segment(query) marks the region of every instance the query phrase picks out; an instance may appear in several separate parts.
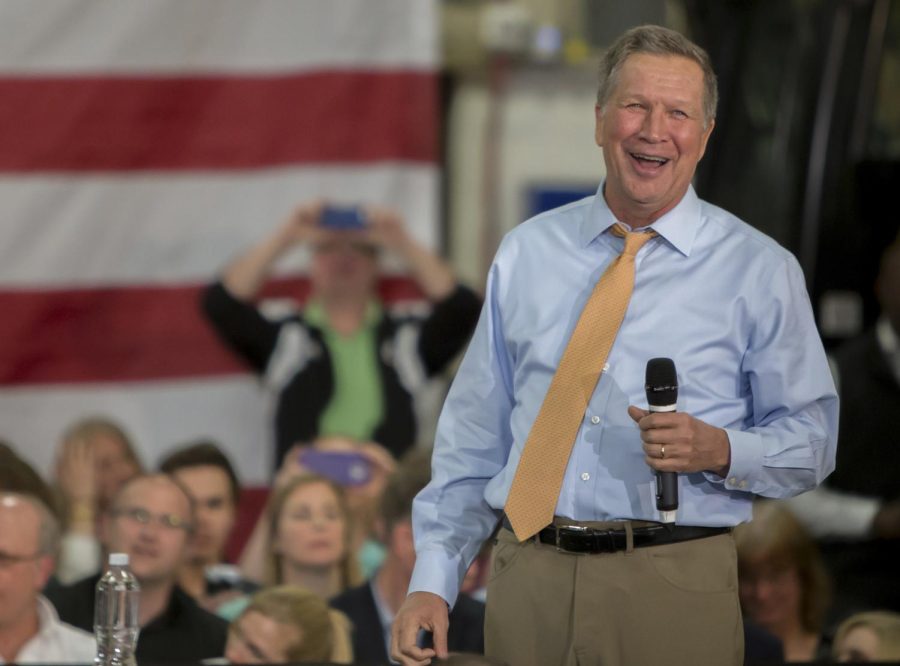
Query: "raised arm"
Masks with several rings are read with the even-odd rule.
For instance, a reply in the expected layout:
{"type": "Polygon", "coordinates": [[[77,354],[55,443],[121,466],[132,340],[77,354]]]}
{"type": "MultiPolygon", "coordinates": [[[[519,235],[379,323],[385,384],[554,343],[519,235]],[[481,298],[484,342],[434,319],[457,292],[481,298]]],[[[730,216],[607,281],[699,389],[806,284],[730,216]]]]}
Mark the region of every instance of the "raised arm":
{"type": "Polygon", "coordinates": [[[428,299],[434,302],[442,300],[452,293],[456,285],[456,278],[450,266],[440,257],[423,246],[407,231],[399,214],[394,211],[367,206],[366,211],[369,224],[366,234],[367,238],[376,245],[394,253],[404,260],[413,279],[428,299]]]}
{"type": "Polygon", "coordinates": [[[240,300],[250,301],[257,295],[278,259],[290,249],[298,245],[315,241],[322,233],[318,226],[323,205],[320,201],[301,205],[294,209],[281,226],[228,265],[223,272],[222,281],[225,287],[231,295],[240,300]]]}

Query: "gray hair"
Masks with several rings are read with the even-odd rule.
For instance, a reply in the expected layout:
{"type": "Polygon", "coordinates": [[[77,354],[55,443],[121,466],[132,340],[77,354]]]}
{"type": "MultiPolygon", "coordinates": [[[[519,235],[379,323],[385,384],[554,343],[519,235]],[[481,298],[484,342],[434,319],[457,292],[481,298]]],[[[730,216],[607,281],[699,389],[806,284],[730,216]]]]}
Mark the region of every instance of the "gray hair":
{"type": "Polygon", "coordinates": [[[617,39],[604,54],[600,62],[597,105],[604,108],[617,84],[620,71],[627,58],[636,54],[644,54],[685,57],[697,63],[703,72],[704,84],[703,109],[705,129],[715,119],[718,96],[717,80],[708,55],[706,51],[676,31],[656,25],[644,25],[630,29],[617,39]]]}
{"type": "Polygon", "coordinates": [[[59,522],[53,513],[45,503],[36,496],[15,492],[1,492],[0,497],[0,502],[11,499],[30,504],[38,512],[40,519],[37,554],[48,555],[55,558],[58,553],[61,535],[61,530],[59,522]]]}

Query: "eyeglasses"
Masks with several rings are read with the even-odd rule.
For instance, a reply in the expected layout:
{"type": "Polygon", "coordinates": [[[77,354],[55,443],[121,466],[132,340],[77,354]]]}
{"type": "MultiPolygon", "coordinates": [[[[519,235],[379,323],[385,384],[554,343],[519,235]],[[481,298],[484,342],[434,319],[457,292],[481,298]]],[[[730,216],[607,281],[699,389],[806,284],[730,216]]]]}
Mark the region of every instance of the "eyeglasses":
{"type": "Polygon", "coordinates": [[[111,514],[117,517],[123,517],[133,522],[143,525],[148,525],[153,522],[168,530],[178,530],[191,531],[192,525],[179,516],[172,514],[154,514],[144,509],[135,507],[131,508],[116,509],[111,514]]]}
{"type": "Polygon", "coordinates": [[[16,555],[0,551],[0,569],[6,569],[20,563],[36,560],[44,555],[44,553],[40,552],[27,555],[16,555]]]}

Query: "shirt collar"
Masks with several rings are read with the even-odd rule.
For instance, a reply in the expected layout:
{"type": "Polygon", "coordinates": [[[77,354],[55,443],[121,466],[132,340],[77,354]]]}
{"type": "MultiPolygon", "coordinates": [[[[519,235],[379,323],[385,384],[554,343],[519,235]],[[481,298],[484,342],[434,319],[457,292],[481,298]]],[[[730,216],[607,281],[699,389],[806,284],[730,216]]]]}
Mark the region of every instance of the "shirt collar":
{"type": "MultiPolygon", "coordinates": [[[[26,650],[31,649],[35,646],[46,645],[48,641],[52,641],[54,637],[54,633],[61,624],[56,609],[50,601],[42,595],[36,596],[36,610],[38,622],[38,628],[36,633],[28,639],[25,643],[19,650],[18,656],[23,657],[26,650]]],[[[7,663],[0,657],[0,664],[7,663]]]]}
{"type": "MultiPolygon", "coordinates": [[[[670,211],[650,225],[652,229],[685,256],[689,255],[701,223],[700,201],[693,187],[689,186],[688,190],[678,204],[670,211]]],[[[604,180],[599,187],[588,216],[582,222],[580,233],[581,246],[586,247],[599,236],[619,221],[615,217],[603,196],[604,180]]]]}
{"type": "Polygon", "coordinates": [[[51,630],[60,623],[58,614],[51,602],[42,595],[37,595],[36,602],[39,629],[37,635],[42,635],[51,630]]]}

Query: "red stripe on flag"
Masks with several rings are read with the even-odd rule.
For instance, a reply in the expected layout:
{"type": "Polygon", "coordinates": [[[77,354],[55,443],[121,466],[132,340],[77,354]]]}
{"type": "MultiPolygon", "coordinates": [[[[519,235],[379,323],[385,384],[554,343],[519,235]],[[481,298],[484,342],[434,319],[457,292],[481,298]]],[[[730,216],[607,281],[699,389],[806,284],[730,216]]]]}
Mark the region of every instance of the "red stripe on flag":
{"type": "Polygon", "coordinates": [[[118,171],[164,169],[237,169],[303,163],[351,163],[391,160],[433,162],[437,160],[437,80],[433,72],[394,71],[388,72],[335,71],[280,76],[98,77],[0,77],[0,171],[118,171]]]}
{"type": "MultiPolygon", "coordinates": [[[[24,291],[0,291],[0,385],[15,385],[123,381],[205,377],[248,372],[247,367],[220,343],[199,310],[200,284],[169,287],[126,287],[118,288],[24,291]]],[[[421,294],[407,277],[384,279],[380,286],[381,297],[388,303],[421,298],[421,294]]],[[[292,296],[303,302],[308,295],[310,286],[305,278],[275,280],[266,290],[266,296],[292,296]]]]}

